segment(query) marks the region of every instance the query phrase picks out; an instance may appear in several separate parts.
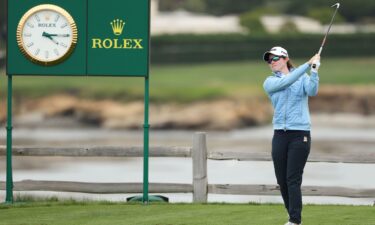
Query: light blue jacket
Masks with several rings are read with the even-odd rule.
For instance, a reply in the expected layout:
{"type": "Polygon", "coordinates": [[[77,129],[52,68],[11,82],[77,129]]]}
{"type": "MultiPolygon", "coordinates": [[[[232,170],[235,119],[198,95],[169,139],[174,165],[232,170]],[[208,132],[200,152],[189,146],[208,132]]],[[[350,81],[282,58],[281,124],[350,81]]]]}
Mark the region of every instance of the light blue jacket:
{"type": "Polygon", "coordinates": [[[302,130],[309,131],[311,126],[308,103],[308,96],[313,96],[317,95],[319,83],[319,78],[317,73],[311,72],[310,77],[305,73],[310,67],[308,63],[306,63],[292,70],[289,74],[285,75],[280,72],[273,73],[273,75],[268,77],[264,82],[263,86],[271,101],[274,109],[273,124],[274,129],[291,130],[302,130]]]}

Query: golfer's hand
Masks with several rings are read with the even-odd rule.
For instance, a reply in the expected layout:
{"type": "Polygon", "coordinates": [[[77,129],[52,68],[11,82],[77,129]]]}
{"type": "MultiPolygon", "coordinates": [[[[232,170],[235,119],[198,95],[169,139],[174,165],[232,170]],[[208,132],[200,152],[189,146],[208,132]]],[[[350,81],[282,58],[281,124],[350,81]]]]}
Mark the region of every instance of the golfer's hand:
{"type": "Polygon", "coordinates": [[[311,67],[311,72],[318,73],[318,72],[320,65],[320,61],[313,61],[311,67]]]}
{"type": "Polygon", "coordinates": [[[308,62],[309,65],[312,65],[314,61],[319,61],[320,63],[320,55],[317,54],[313,56],[308,62]]]}

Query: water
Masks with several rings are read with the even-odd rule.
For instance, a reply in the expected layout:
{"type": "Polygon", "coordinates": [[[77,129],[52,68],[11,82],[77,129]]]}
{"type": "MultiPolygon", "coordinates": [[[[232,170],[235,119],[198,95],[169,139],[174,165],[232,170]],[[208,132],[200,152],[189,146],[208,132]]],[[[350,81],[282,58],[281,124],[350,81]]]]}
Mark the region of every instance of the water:
{"type": "MultiPolygon", "coordinates": [[[[123,159],[119,158],[59,158],[15,157],[15,163],[26,161],[43,165],[39,168],[33,169],[14,169],[14,180],[19,181],[28,179],[37,180],[50,180],[90,182],[142,182],[142,158],[123,159]]],[[[375,171],[375,165],[371,164],[315,163],[308,163],[306,167],[303,184],[308,185],[331,186],[340,186],[354,188],[375,188],[375,181],[371,171],[375,171]]],[[[210,184],[276,184],[272,162],[226,161],[220,161],[208,160],[208,180],[210,184]]],[[[175,183],[192,183],[192,163],[190,158],[150,158],[150,182],[175,183]]],[[[281,202],[281,198],[277,196],[242,196],[209,194],[209,202],[233,202],[240,203],[252,201],[259,202],[281,202]]],[[[29,194],[37,195],[58,196],[62,198],[70,198],[120,201],[132,195],[115,194],[105,195],[70,193],[40,192],[25,192],[29,194]]],[[[375,199],[365,199],[330,197],[304,197],[304,203],[333,204],[359,204],[372,205],[375,199]]],[[[192,202],[192,194],[162,194],[170,198],[170,202],[192,202]]],[[[0,180],[5,180],[5,172],[0,172],[0,180]]]]}
{"type": "MultiPolygon", "coordinates": [[[[27,179],[91,182],[142,182],[143,172],[143,163],[141,158],[104,158],[94,157],[90,158],[48,157],[14,157],[14,181],[19,181],[27,179]]],[[[86,127],[63,128],[49,127],[15,127],[13,135],[14,139],[14,145],[25,146],[69,146],[88,147],[97,145],[106,146],[126,146],[143,145],[143,131],[110,130],[86,127]]],[[[312,133],[313,143],[311,151],[332,154],[345,152],[370,153],[375,152],[375,133],[374,118],[361,120],[345,117],[341,120],[315,119],[312,133]]],[[[375,164],[321,163],[308,162],[306,166],[304,176],[303,185],[322,186],[336,186],[352,188],[375,188],[375,164]]],[[[272,162],[244,161],[224,160],[220,161],[208,160],[208,180],[210,184],[276,184],[272,162]]],[[[209,151],[224,151],[228,150],[269,152],[272,135],[272,126],[266,126],[241,130],[227,131],[207,131],[207,143],[209,151]]],[[[150,182],[183,183],[192,183],[192,163],[190,158],[150,158],[150,182]]],[[[162,131],[150,130],[150,146],[192,146],[192,137],[195,131],[162,131]]],[[[112,194],[104,195],[76,193],[38,192],[22,192],[22,194],[31,194],[35,196],[57,196],[61,198],[89,199],[117,201],[122,201],[135,194],[112,194]]],[[[209,194],[208,198],[209,202],[258,202],[262,203],[267,202],[282,203],[281,196],[254,196],[209,194]]],[[[325,204],[340,204],[373,205],[375,198],[314,197],[304,197],[304,203],[325,204]]],[[[170,202],[192,202],[192,194],[183,194],[162,194],[170,198],[170,202]]],[[[0,156],[0,180],[5,181],[5,158],[0,156]]],[[[1,129],[0,134],[0,140],[5,143],[5,129],[1,129]]],[[[0,190],[0,198],[4,199],[5,192],[0,190]]]]}

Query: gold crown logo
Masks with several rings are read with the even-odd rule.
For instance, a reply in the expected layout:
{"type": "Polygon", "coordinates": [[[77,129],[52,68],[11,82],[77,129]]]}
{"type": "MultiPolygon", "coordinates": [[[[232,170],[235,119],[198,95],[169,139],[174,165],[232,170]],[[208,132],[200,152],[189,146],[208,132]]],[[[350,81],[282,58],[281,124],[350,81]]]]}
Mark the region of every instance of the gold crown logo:
{"type": "Polygon", "coordinates": [[[46,14],[45,12],[45,20],[49,21],[51,16],[51,13],[47,12],[46,14]]]}
{"type": "Polygon", "coordinates": [[[116,19],[111,22],[110,23],[114,34],[117,35],[121,35],[124,27],[125,23],[124,21],[119,19],[116,19]]]}

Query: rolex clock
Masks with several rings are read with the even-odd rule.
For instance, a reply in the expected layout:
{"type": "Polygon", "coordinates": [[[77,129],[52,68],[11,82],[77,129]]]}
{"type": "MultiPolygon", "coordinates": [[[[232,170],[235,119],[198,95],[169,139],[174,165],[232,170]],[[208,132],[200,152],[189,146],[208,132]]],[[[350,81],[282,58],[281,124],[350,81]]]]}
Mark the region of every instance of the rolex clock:
{"type": "Polygon", "coordinates": [[[23,54],[32,62],[45,66],[54,65],[66,60],[73,51],[77,42],[77,28],[73,18],[66,10],[58,6],[50,4],[42,4],[29,9],[22,17],[17,28],[17,44],[23,54]]]}

